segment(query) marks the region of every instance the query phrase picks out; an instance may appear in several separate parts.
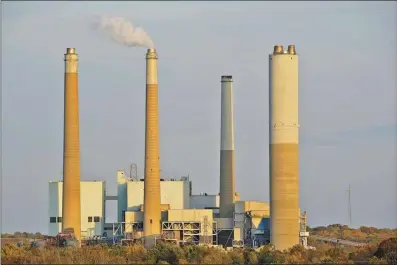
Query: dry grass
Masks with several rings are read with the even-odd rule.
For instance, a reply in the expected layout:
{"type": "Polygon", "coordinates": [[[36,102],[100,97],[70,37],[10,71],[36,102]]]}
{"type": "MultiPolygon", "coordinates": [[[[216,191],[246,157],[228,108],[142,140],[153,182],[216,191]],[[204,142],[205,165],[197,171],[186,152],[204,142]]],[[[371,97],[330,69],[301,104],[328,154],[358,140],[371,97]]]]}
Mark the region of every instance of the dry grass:
{"type": "Polygon", "coordinates": [[[25,241],[28,239],[24,238],[1,238],[1,247],[4,247],[6,243],[7,244],[15,244],[20,241],[25,241]]]}
{"type": "Polygon", "coordinates": [[[367,248],[347,249],[336,247],[326,247],[315,250],[305,250],[300,246],[296,246],[288,251],[281,252],[273,250],[270,246],[266,246],[257,251],[250,249],[236,249],[232,251],[227,251],[220,249],[198,246],[190,246],[180,247],[169,244],[160,244],[149,250],[144,249],[141,245],[137,245],[122,247],[118,246],[106,247],[62,248],[52,248],[48,247],[41,249],[32,249],[28,247],[18,247],[7,243],[2,249],[1,256],[2,264],[267,264],[271,263],[298,264],[323,263],[332,263],[343,264],[366,261],[372,264],[386,264],[386,260],[381,257],[375,258],[373,253],[377,250],[377,246],[368,246],[367,248]]]}

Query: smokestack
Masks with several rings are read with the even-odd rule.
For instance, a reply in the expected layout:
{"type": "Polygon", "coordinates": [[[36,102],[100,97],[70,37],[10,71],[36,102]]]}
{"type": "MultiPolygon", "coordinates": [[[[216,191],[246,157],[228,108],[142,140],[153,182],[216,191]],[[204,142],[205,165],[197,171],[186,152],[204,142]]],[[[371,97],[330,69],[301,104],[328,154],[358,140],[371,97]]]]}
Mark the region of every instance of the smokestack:
{"type": "Polygon", "coordinates": [[[274,52],[274,54],[283,53],[283,46],[281,45],[275,45],[274,48],[273,54],[274,52]]]}
{"type": "Polygon", "coordinates": [[[288,53],[294,55],[296,54],[295,47],[295,45],[289,45],[288,48],[288,53]]]}
{"type": "Polygon", "coordinates": [[[155,49],[148,49],[146,56],[146,115],[145,138],[145,169],[144,192],[144,229],[145,247],[149,248],[155,244],[155,237],[160,235],[161,221],[161,213],[160,208],[161,204],[160,193],[160,176],[159,141],[158,101],[158,88],[157,65],[158,56],[155,49]]]}
{"type": "Polygon", "coordinates": [[[80,158],[79,135],[79,117],[78,94],[78,56],[75,52],[75,48],[67,48],[64,60],[65,62],[64,100],[64,142],[63,165],[63,189],[62,212],[62,229],[73,228],[76,238],[80,240],[81,231],[80,182],[80,158]]]}
{"type": "Polygon", "coordinates": [[[271,244],[275,245],[276,249],[282,250],[287,249],[299,243],[299,153],[298,88],[298,56],[295,51],[295,47],[291,44],[288,48],[288,52],[280,51],[279,46],[275,46],[273,54],[270,55],[269,62],[269,101],[270,128],[269,132],[270,182],[270,205],[271,227],[270,236],[271,240],[271,244]]]}
{"type": "Polygon", "coordinates": [[[221,79],[221,140],[220,163],[220,218],[229,218],[233,217],[235,197],[234,168],[234,126],[233,105],[232,76],[222,76],[221,79]]]}

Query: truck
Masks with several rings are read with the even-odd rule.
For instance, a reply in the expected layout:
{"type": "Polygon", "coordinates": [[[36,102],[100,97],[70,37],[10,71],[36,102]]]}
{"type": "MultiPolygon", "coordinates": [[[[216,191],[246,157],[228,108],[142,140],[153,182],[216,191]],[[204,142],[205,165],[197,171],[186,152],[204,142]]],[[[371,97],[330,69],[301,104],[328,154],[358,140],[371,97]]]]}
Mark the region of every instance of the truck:
{"type": "Polygon", "coordinates": [[[77,239],[74,234],[74,229],[72,228],[66,228],[61,232],[59,233],[54,237],[49,238],[49,241],[50,245],[57,247],[78,247],[80,246],[80,242],[77,239]]]}

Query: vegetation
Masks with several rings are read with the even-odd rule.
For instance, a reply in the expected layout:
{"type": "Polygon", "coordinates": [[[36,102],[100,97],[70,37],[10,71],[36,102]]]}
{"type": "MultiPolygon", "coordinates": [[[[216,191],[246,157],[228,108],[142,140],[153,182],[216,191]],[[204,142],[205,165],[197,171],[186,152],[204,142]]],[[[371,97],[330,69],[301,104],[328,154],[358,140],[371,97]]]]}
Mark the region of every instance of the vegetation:
{"type": "Polygon", "coordinates": [[[365,243],[376,243],[392,237],[397,237],[397,229],[379,229],[374,227],[370,227],[362,226],[358,229],[350,228],[346,225],[337,224],[333,224],[326,227],[324,226],[313,228],[308,227],[308,231],[313,235],[343,239],[348,240],[365,243]]]}
{"type": "Polygon", "coordinates": [[[13,233],[15,234],[11,234],[7,233],[1,234],[1,238],[19,238],[36,239],[42,239],[44,237],[41,233],[37,232],[36,233],[18,232],[13,233]]]}
{"type": "Polygon", "coordinates": [[[279,251],[275,250],[270,246],[264,246],[257,250],[247,249],[236,249],[229,251],[222,249],[203,246],[189,246],[179,247],[175,245],[162,243],[149,250],[144,249],[142,245],[123,246],[104,246],[76,248],[58,248],[48,247],[42,248],[18,247],[14,244],[6,244],[1,251],[1,258],[2,264],[311,264],[317,263],[350,264],[365,262],[371,264],[396,264],[396,250],[395,246],[397,238],[382,242],[379,246],[373,245],[369,245],[365,247],[350,249],[326,245],[320,246],[315,250],[306,250],[300,246],[296,246],[287,251],[279,251]]]}
{"type": "Polygon", "coordinates": [[[374,254],[376,258],[381,259],[385,259],[389,261],[389,263],[393,264],[397,264],[397,238],[389,238],[389,239],[382,241],[379,246],[377,250],[374,254]]]}
{"type": "MultiPolygon", "coordinates": [[[[149,250],[145,250],[142,245],[124,246],[103,246],[76,248],[56,248],[52,247],[32,248],[27,244],[20,248],[14,243],[6,243],[1,249],[1,264],[8,264],[317,264],[321,263],[346,264],[362,263],[377,264],[397,264],[397,239],[396,230],[388,229],[378,229],[370,227],[362,227],[358,229],[353,229],[340,225],[330,225],[332,226],[308,229],[312,234],[339,238],[343,234],[345,239],[364,242],[368,242],[364,247],[349,247],[333,246],[323,243],[319,243],[310,239],[308,245],[315,246],[315,250],[311,249],[307,250],[300,246],[296,246],[286,251],[278,251],[270,246],[264,246],[259,249],[236,249],[229,251],[217,248],[202,246],[187,246],[181,247],[171,244],[160,244],[149,250]]],[[[3,238],[7,237],[11,239],[22,238],[43,238],[42,234],[16,233],[12,235],[2,235],[3,238]]]]}

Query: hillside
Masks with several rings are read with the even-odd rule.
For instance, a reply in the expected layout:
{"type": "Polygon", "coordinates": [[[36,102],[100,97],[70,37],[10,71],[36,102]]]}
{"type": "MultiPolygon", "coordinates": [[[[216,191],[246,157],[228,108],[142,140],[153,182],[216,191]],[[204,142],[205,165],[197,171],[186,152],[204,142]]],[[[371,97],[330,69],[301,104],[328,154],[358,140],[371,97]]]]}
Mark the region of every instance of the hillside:
{"type": "Polygon", "coordinates": [[[315,235],[334,238],[349,240],[357,242],[368,243],[377,243],[386,239],[394,237],[397,237],[397,229],[391,229],[385,228],[379,229],[374,227],[370,227],[362,226],[358,229],[350,228],[346,225],[337,224],[333,224],[326,227],[322,226],[313,228],[308,227],[307,229],[311,235],[315,235]]]}

